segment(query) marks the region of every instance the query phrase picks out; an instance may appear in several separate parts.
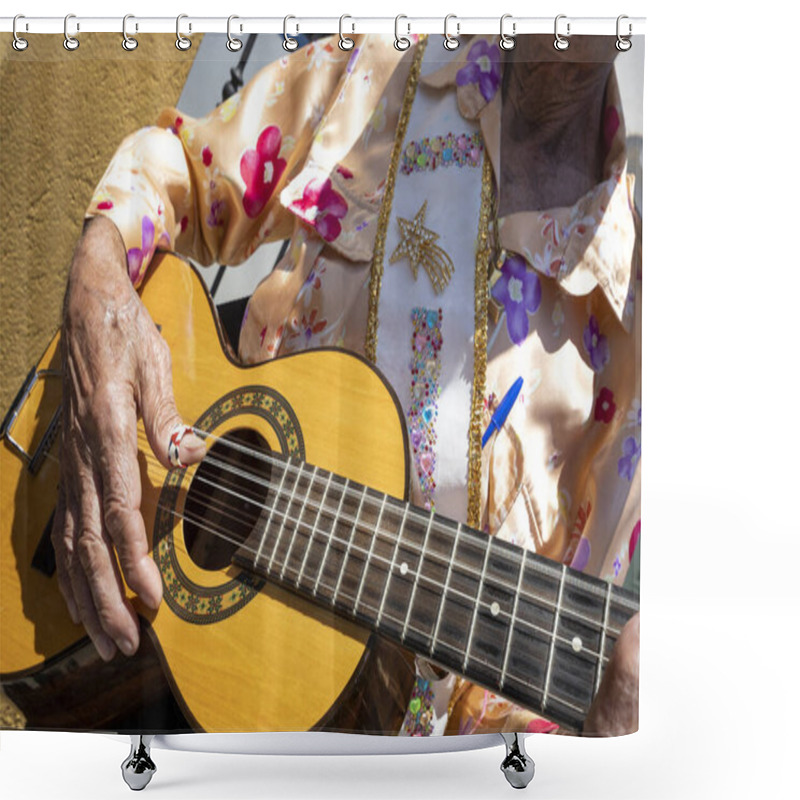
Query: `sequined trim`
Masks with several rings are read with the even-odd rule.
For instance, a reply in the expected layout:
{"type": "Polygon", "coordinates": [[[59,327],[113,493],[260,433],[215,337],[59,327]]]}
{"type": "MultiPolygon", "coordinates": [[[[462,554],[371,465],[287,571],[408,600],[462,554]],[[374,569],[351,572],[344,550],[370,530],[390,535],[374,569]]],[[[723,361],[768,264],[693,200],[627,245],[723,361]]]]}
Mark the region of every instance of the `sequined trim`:
{"type": "Polygon", "coordinates": [[[365,357],[375,364],[377,357],[378,311],[382,279],[385,250],[385,242],[391,211],[399,161],[412,107],[418,84],[422,62],[427,43],[427,36],[420,36],[413,59],[406,85],[388,170],[382,203],[378,218],[369,285],[369,307],[365,347],[365,357]]]}
{"type": "Polygon", "coordinates": [[[411,373],[410,400],[407,416],[414,461],[420,484],[424,507],[428,510],[434,510],[436,453],[438,409],[438,400],[441,390],[440,384],[442,335],[441,331],[442,309],[413,308],[411,315],[412,324],[411,341],[412,356],[409,365],[411,373]]]}
{"type": "Polygon", "coordinates": [[[417,677],[414,685],[406,714],[402,726],[402,733],[411,736],[429,736],[433,733],[434,719],[433,692],[428,680],[417,677]]]}
{"type": "Polygon", "coordinates": [[[489,158],[484,158],[482,175],[481,202],[475,272],[475,316],[472,403],[469,436],[468,492],[467,523],[472,527],[479,528],[481,516],[481,446],[484,396],[485,392],[487,360],[488,280],[489,266],[492,260],[493,246],[490,236],[490,221],[492,217],[494,200],[492,167],[489,158]]]}
{"type": "Polygon", "coordinates": [[[438,167],[463,166],[476,167],[480,165],[483,148],[483,141],[480,132],[457,135],[450,132],[445,136],[424,137],[420,140],[413,140],[406,145],[400,167],[402,173],[407,175],[413,172],[432,171],[438,167]]]}

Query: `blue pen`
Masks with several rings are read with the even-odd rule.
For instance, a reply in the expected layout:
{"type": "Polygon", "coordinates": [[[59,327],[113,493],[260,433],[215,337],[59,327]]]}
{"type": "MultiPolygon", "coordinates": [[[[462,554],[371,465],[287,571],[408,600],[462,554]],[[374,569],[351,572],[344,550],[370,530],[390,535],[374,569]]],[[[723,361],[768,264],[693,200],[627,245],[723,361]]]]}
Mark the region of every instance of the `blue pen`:
{"type": "Polygon", "coordinates": [[[523,384],[523,378],[519,377],[509,389],[501,401],[493,415],[482,438],[482,448],[485,447],[493,432],[499,431],[505,422],[513,405],[519,394],[523,384]]]}

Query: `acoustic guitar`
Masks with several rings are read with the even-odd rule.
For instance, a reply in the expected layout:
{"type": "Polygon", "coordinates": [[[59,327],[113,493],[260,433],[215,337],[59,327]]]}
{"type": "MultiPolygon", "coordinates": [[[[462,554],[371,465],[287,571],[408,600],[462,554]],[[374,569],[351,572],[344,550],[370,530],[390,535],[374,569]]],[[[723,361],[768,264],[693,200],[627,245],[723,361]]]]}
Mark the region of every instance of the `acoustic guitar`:
{"type": "MultiPolygon", "coordinates": [[[[154,559],[162,575],[164,600],[156,613],[131,600],[156,644],[172,688],[194,729],[212,732],[300,730],[328,727],[382,637],[567,726],[580,729],[622,626],[639,607],[636,598],[625,591],[406,502],[410,458],[400,404],[384,378],[365,359],[337,349],[313,350],[245,368],[230,357],[211,302],[195,269],[174,255],[161,255],[140,293],[173,354],[175,398],[182,414],[207,440],[208,454],[198,466],[167,471],[154,459],[139,423],[142,510],[154,559]]],[[[57,336],[31,373],[3,423],[0,462],[2,510],[0,530],[0,680],[30,679],[86,638],[82,627],[72,624],[56,584],[50,534],[59,474],[60,356],[57,336]]]]}

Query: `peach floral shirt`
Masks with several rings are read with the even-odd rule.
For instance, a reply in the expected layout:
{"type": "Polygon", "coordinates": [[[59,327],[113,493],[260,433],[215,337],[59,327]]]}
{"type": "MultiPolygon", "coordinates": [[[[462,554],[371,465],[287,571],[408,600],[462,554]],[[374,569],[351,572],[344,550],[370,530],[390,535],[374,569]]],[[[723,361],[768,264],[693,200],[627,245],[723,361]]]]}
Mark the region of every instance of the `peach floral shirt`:
{"type": "MultiPolygon", "coordinates": [[[[131,281],[141,283],[157,247],[173,249],[201,263],[239,264],[267,240],[291,240],[279,265],[256,287],[241,327],[240,358],[251,363],[315,346],[336,345],[364,354],[367,331],[370,267],[394,139],[417,41],[400,53],[389,37],[364,35],[349,54],[336,47],[336,38],[319,40],[261,70],[246,87],[202,119],[190,119],[173,109],[164,111],[153,126],[125,138],[95,191],[86,216],[104,214],[114,221],[125,240],[131,281]]],[[[640,533],[641,379],[641,263],[632,178],[626,171],[625,130],[614,71],[606,87],[603,128],[598,137],[604,160],[603,180],[572,206],[514,213],[498,220],[499,245],[506,255],[491,276],[484,424],[516,377],[523,376],[523,388],[504,426],[484,448],[481,463],[481,525],[486,531],[618,585],[623,581],[640,533]]],[[[422,76],[417,91],[455,93],[461,116],[479,125],[480,137],[466,140],[457,132],[431,130],[427,141],[404,142],[399,170],[473,169],[480,182],[482,150],[499,175],[502,60],[495,36],[463,40],[457,55],[422,76]]],[[[549,723],[475,685],[460,681],[452,701],[446,732],[551,730],[549,723]]],[[[411,499],[420,504],[425,497],[417,476],[411,499]]]]}

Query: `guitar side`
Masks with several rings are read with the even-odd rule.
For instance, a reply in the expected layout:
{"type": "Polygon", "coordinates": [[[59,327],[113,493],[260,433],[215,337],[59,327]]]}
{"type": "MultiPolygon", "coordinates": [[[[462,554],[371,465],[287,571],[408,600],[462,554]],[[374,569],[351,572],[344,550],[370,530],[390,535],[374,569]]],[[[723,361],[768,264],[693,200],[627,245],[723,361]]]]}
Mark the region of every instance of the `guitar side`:
{"type": "MultiPolygon", "coordinates": [[[[181,472],[180,485],[172,488],[173,513],[165,531],[164,486],[170,474],[153,460],[140,425],[140,462],[143,480],[142,511],[150,537],[158,529],[166,600],[155,615],[133,602],[157,637],[174,688],[199,729],[210,730],[301,730],[314,726],[336,702],[363,660],[368,633],[313,606],[283,590],[267,586],[241,602],[249,587],[248,578],[241,582],[239,568],[204,569],[189,557],[180,516],[196,467],[181,472]],[[237,598],[237,581],[244,587],[237,598]]],[[[256,431],[273,451],[292,450],[306,461],[399,497],[405,496],[408,465],[404,432],[398,403],[380,376],[359,358],[339,351],[312,351],[247,368],[233,362],[221,347],[219,326],[202,283],[192,269],[175,257],[167,256],[151,271],[142,291],[142,299],[172,350],[175,399],[184,419],[202,423],[216,437],[244,427],[256,431]]],[[[32,671],[83,637],[83,629],[71,623],[53,577],[29,568],[55,502],[58,466],[54,458],[46,458],[34,476],[4,439],[2,457],[2,630],[0,642],[0,675],[32,671]]],[[[45,401],[57,406],[60,387],[53,379],[31,393],[15,423],[15,432],[29,431],[32,442],[52,412],[45,401]]],[[[58,364],[57,340],[43,357],[42,365],[58,364]]],[[[50,453],[57,458],[57,442],[50,453]]]]}

